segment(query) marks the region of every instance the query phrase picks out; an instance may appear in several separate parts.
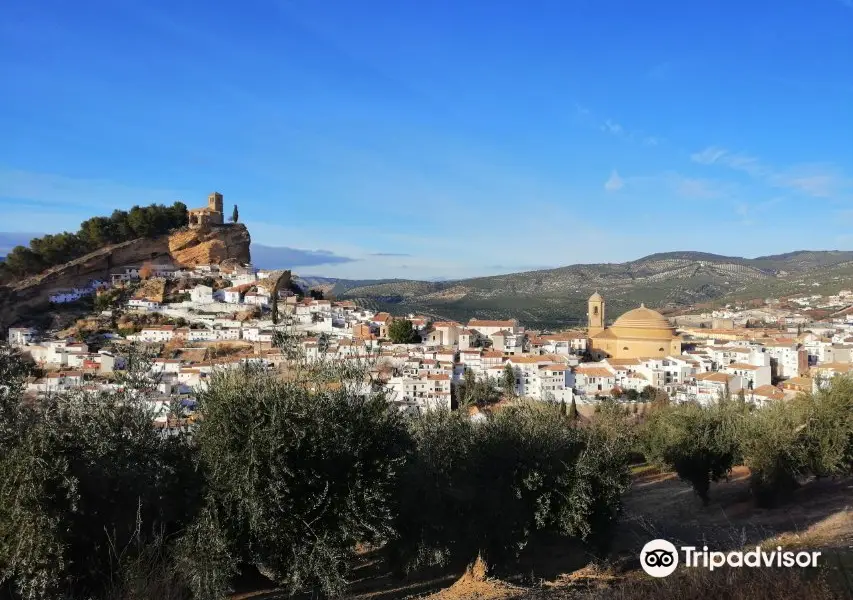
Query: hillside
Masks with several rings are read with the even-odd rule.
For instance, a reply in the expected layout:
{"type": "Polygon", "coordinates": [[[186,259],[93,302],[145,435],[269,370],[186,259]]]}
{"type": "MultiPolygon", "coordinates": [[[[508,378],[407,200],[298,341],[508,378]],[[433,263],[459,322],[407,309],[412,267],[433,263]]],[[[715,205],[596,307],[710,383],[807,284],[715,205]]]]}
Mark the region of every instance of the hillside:
{"type": "Polygon", "coordinates": [[[240,262],[250,262],[250,234],[243,224],[234,224],[202,230],[198,229],[186,229],[150,238],[140,238],[117,244],[108,245],[74,260],[53,267],[39,274],[0,287],[0,327],[7,327],[27,315],[47,307],[49,295],[54,290],[84,285],[93,279],[108,279],[111,273],[119,272],[122,267],[128,265],[140,265],[148,261],[169,262],[179,266],[192,266],[200,264],[217,264],[227,259],[234,259],[240,262]]]}
{"type": "Polygon", "coordinates": [[[356,282],[337,280],[331,291],[339,297],[358,300],[371,307],[398,313],[420,312],[451,319],[516,317],[529,326],[548,327],[574,325],[585,319],[585,301],[592,292],[598,291],[606,297],[610,316],[616,315],[643,302],[659,309],[679,309],[695,304],[733,298],[756,298],[795,294],[806,290],[827,291],[853,285],[853,251],[800,251],[751,259],[685,251],[655,254],[627,263],[582,264],[544,270],[442,282],[388,280],[373,282],[356,282]]]}

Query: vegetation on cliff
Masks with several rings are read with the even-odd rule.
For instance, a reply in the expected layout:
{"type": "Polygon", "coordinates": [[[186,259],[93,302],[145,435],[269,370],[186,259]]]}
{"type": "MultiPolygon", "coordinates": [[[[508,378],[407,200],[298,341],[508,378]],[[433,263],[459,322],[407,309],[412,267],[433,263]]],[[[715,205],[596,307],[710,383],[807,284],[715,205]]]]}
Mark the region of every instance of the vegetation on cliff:
{"type": "Polygon", "coordinates": [[[108,217],[93,217],[81,223],[80,228],[76,233],[65,232],[32,239],[28,247],[16,245],[0,265],[0,282],[36,274],[50,267],[68,262],[108,245],[140,238],[146,238],[164,234],[187,224],[187,205],[176,201],[172,206],[153,204],[145,207],[133,206],[130,211],[116,210],[108,217]]]}

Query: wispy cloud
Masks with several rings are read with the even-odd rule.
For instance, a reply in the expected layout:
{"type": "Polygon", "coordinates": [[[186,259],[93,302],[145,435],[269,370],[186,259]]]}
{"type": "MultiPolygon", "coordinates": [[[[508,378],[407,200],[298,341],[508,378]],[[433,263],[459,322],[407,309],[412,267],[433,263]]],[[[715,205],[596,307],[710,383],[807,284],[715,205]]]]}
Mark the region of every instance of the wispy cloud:
{"type": "Polygon", "coordinates": [[[697,164],[723,166],[748,175],[772,187],[787,189],[813,198],[832,198],[853,187],[853,181],[829,165],[798,165],[780,169],[765,163],[757,157],[737,152],[733,152],[717,146],[709,146],[703,150],[692,154],[690,159],[697,164]]]}
{"type": "Polygon", "coordinates": [[[615,119],[610,117],[603,118],[602,116],[594,114],[589,108],[576,104],[575,109],[577,119],[586,126],[593,127],[606,134],[616,137],[648,146],[656,146],[663,143],[663,138],[636,129],[632,129],[627,127],[615,119]]]}
{"type": "Polygon", "coordinates": [[[767,210],[785,200],[780,197],[775,197],[768,200],[752,203],[745,202],[741,201],[736,203],[734,209],[735,214],[739,219],[739,224],[745,226],[750,226],[754,225],[761,214],[766,212],[767,210]]]}
{"type": "Polygon", "coordinates": [[[623,127],[619,124],[610,119],[606,119],[604,123],[601,126],[601,130],[618,136],[625,134],[623,127]]]}
{"type": "Polygon", "coordinates": [[[385,252],[376,252],[374,253],[370,253],[369,256],[378,257],[408,257],[413,256],[409,253],[405,253],[385,252]]]}
{"type": "Polygon", "coordinates": [[[613,170],[610,175],[608,179],[604,184],[604,189],[609,192],[613,192],[621,190],[624,186],[624,182],[616,170],[613,170]]]}
{"type": "Polygon", "coordinates": [[[680,196],[693,199],[709,199],[720,198],[726,196],[728,191],[725,184],[710,180],[677,176],[670,176],[670,183],[676,193],[680,196]]]}

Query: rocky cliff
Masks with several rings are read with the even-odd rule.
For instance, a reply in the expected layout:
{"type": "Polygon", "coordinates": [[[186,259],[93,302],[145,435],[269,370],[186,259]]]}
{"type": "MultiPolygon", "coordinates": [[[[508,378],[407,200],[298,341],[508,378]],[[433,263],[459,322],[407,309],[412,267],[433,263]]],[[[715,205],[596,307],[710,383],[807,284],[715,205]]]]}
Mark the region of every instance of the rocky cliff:
{"type": "Polygon", "coordinates": [[[250,263],[250,239],[249,232],[243,224],[235,224],[218,227],[205,231],[192,229],[178,232],[168,236],[168,252],[175,263],[184,266],[193,266],[201,264],[219,264],[228,259],[232,259],[242,263],[250,263]]]}
{"type": "Polygon", "coordinates": [[[69,288],[85,285],[92,279],[109,280],[111,274],[121,272],[125,266],[142,264],[148,261],[163,263],[170,262],[178,266],[189,267],[201,264],[218,264],[229,259],[244,263],[250,262],[250,234],[242,223],[202,229],[189,229],[153,238],[142,238],[105,247],[72,261],[52,268],[40,274],[0,288],[0,327],[8,327],[27,315],[46,307],[51,292],[56,289],[69,288]]]}

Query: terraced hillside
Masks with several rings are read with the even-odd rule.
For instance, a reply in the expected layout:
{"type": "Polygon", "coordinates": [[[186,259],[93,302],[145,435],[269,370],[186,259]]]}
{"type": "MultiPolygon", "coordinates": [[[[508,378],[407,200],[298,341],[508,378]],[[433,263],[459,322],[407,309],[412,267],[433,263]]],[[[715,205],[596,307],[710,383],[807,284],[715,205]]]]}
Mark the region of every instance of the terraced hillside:
{"type": "Polygon", "coordinates": [[[397,314],[419,312],[452,319],[516,317],[528,326],[551,327],[577,324],[585,318],[585,300],[595,290],[604,294],[608,302],[608,315],[614,316],[643,302],[659,309],[677,309],[695,304],[733,298],[755,298],[785,295],[812,290],[828,292],[853,285],[853,251],[801,251],[786,254],[749,259],[694,252],[678,252],[655,254],[628,263],[583,264],[551,269],[453,281],[433,282],[398,280],[363,282],[336,280],[330,291],[339,297],[362,301],[397,314]]]}

